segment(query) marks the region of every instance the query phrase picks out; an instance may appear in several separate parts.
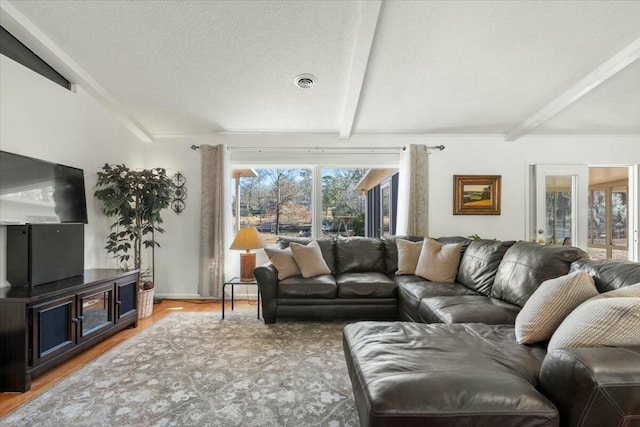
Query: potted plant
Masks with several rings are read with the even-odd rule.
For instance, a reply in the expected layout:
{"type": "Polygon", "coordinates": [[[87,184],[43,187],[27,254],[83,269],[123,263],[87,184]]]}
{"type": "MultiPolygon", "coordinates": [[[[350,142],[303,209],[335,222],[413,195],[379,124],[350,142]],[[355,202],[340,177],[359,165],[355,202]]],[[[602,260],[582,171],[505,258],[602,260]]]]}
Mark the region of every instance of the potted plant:
{"type": "Polygon", "coordinates": [[[125,268],[129,268],[129,261],[133,259],[133,268],[141,270],[138,303],[139,318],[151,316],[153,304],[154,284],[152,278],[153,267],[142,272],[141,256],[143,248],[161,247],[155,239],[155,232],[163,233],[161,211],[169,206],[172,200],[174,184],[164,168],[156,168],[140,170],[132,170],[124,165],[113,165],[105,164],[99,172],[94,196],[103,203],[103,211],[107,217],[115,218],[111,226],[105,249],[117,259],[125,268]]]}

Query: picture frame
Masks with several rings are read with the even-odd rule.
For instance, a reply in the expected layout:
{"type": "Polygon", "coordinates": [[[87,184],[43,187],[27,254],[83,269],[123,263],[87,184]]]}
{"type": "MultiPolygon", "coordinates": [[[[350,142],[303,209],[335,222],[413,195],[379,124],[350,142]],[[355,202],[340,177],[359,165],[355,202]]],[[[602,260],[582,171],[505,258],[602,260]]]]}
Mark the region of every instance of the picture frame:
{"type": "Polygon", "coordinates": [[[454,175],[454,215],[501,215],[501,175],[454,175]]]}

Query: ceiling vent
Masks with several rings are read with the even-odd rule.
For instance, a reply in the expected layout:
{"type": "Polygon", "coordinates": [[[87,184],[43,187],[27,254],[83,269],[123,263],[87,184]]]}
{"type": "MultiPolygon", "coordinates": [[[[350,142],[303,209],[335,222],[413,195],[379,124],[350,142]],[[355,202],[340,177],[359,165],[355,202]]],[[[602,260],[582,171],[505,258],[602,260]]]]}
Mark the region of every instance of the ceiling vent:
{"type": "Polygon", "coordinates": [[[317,80],[315,76],[308,74],[301,74],[296,77],[294,81],[294,84],[298,87],[302,89],[311,89],[315,84],[317,80]]]}

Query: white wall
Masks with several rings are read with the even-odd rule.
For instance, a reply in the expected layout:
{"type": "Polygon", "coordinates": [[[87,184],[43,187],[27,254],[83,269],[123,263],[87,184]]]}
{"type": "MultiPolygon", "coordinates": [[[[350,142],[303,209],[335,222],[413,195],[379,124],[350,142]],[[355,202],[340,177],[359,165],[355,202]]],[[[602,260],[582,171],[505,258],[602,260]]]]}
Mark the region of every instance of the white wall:
{"type": "MultiPolygon", "coordinates": [[[[125,163],[131,167],[144,166],[146,145],[140,141],[115,119],[113,115],[91,97],[80,87],[73,93],[0,54],[0,149],[84,169],[89,223],[85,227],[85,268],[116,267],[115,261],[107,256],[104,249],[108,228],[108,223],[93,196],[97,172],[104,163],[125,163]]],[[[6,286],[6,227],[0,225],[0,286],[6,286]]]]}

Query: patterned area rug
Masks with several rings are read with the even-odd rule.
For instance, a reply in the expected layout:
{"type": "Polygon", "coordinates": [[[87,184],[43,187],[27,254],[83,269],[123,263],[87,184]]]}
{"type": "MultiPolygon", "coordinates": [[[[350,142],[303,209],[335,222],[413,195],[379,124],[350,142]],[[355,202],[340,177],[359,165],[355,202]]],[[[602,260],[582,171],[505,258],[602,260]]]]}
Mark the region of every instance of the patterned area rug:
{"type": "Polygon", "coordinates": [[[274,325],[266,325],[250,313],[232,313],[222,322],[219,313],[178,312],[169,315],[85,366],[0,421],[3,426],[215,426],[359,426],[342,348],[342,322],[307,322],[279,321],[274,325]]]}

